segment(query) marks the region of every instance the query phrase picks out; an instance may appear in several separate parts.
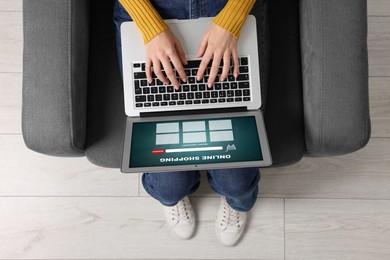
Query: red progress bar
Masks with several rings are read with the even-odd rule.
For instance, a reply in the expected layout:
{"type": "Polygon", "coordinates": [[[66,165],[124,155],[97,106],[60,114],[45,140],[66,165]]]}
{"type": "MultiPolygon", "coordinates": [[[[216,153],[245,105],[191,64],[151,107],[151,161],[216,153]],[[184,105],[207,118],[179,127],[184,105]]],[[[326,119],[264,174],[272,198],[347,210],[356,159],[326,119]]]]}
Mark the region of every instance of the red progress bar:
{"type": "Polygon", "coordinates": [[[163,149],[159,149],[161,150],[152,150],[152,154],[161,154],[165,153],[165,150],[163,149]]]}

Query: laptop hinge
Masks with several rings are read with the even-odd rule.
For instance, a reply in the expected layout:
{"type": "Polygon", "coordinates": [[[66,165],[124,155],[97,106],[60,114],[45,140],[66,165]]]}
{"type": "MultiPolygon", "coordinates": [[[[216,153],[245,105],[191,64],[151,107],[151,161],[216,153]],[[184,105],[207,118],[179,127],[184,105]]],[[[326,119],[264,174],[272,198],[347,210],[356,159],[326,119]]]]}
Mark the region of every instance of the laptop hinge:
{"type": "Polygon", "coordinates": [[[226,113],[243,112],[248,111],[246,107],[235,107],[233,108],[219,108],[213,109],[189,110],[173,111],[153,112],[142,112],[140,113],[140,117],[150,117],[169,116],[179,116],[186,115],[203,114],[207,114],[226,113]]]}

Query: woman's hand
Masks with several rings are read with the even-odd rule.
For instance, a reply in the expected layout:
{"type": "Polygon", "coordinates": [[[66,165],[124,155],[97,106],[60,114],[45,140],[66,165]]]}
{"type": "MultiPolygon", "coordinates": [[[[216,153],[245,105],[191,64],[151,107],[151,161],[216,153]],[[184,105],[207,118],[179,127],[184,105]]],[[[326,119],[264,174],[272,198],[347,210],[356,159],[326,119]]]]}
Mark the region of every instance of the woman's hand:
{"type": "Polygon", "coordinates": [[[152,82],[152,67],[153,65],[153,70],[158,79],[165,84],[171,83],[175,89],[179,89],[180,84],[173,70],[172,65],[175,68],[183,82],[187,82],[187,76],[184,71],[183,64],[187,64],[184,52],[179,42],[172,32],[168,29],[169,30],[164,31],[156,36],[149,42],[145,45],[146,53],[146,64],[145,64],[147,79],[149,83],[152,82]],[[162,71],[161,64],[165,72],[165,76],[162,71]]]}
{"type": "Polygon", "coordinates": [[[220,77],[220,81],[224,81],[226,79],[229,72],[230,64],[230,57],[234,58],[233,59],[233,63],[234,67],[233,73],[234,77],[237,77],[239,72],[239,66],[237,50],[237,39],[226,30],[223,28],[215,24],[211,24],[208,30],[205,34],[203,38],[197,54],[195,55],[198,57],[203,57],[197,75],[197,79],[199,80],[203,78],[204,72],[208,65],[211,60],[212,60],[211,70],[209,76],[208,83],[208,87],[211,88],[214,82],[217,75],[221,60],[223,58],[223,68],[222,73],[220,77]]]}

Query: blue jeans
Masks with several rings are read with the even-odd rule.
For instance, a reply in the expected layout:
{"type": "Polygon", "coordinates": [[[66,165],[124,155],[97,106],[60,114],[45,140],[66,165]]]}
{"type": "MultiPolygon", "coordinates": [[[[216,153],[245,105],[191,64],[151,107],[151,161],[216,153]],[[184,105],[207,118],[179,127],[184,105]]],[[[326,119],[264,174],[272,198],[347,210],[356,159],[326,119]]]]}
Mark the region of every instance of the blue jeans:
{"type": "MultiPolygon", "coordinates": [[[[258,186],[260,179],[260,173],[258,168],[239,168],[235,169],[208,170],[208,180],[213,190],[221,195],[226,197],[227,201],[231,207],[239,211],[249,211],[255,204],[258,192],[258,186]]],[[[184,197],[193,193],[198,189],[200,182],[200,175],[198,171],[189,171],[185,172],[155,173],[145,173],[142,177],[142,183],[146,191],[154,198],[164,205],[169,206],[173,206],[184,197]]],[[[195,19],[201,17],[209,17],[216,16],[225,5],[228,0],[186,0],[173,0],[169,1],[165,0],[152,0],[151,2],[163,19],[195,19]]],[[[117,0],[114,9],[114,21],[116,25],[117,48],[118,60],[122,74],[122,59],[120,26],[123,22],[132,20],[126,11],[117,0]]]]}

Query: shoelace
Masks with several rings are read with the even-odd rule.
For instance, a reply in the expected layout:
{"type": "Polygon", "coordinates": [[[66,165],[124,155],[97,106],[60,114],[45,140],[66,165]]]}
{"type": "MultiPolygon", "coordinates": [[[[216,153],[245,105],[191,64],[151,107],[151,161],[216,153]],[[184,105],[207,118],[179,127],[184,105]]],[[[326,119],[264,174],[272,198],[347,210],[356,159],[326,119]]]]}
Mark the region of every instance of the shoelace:
{"type": "Polygon", "coordinates": [[[173,207],[171,211],[172,221],[175,221],[177,217],[180,220],[189,220],[189,215],[187,211],[187,206],[184,200],[182,200],[174,207],[173,207]]]}
{"type": "Polygon", "coordinates": [[[223,214],[220,225],[223,226],[226,224],[226,228],[235,226],[238,228],[242,227],[241,226],[240,221],[240,216],[239,212],[233,209],[225,202],[223,204],[223,214]]]}

